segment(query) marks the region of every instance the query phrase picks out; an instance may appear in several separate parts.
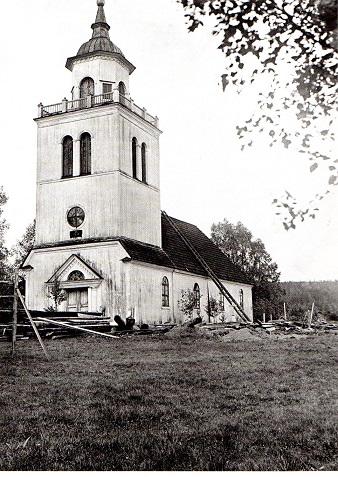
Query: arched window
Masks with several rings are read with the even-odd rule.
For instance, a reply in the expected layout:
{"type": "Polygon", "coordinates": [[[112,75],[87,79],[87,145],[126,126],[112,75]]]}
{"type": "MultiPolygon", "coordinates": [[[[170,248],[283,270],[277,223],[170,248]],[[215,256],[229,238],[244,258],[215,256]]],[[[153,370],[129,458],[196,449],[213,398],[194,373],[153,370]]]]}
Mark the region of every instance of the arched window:
{"type": "Polygon", "coordinates": [[[125,84],[121,81],[118,86],[119,94],[119,102],[123,104],[125,104],[126,89],[125,84]]]}
{"type": "Polygon", "coordinates": [[[165,276],[162,281],[162,306],[165,307],[169,307],[169,282],[167,277],[165,276]]]}
{"type": "Polygon", "coordinates": [[[132,176],[133,178],[137,178],[137,139],[134,137],[132,140],[132,176]]]}
{"type": "Polygon", "coordinates": [[[147,178],[146,161],[146,144],[144,143],[142,143],[141,150],[141,154],[142,172],[142,182],[146,183],[147,182],[147,178]]]}
{"type": "Polygon", "coordinates": [[[86,132],[81,135],[80,142],[80,175],[87,175],[91,174],[91,137],[89,133],[86,132]]]}
{"type": "Polygon", "coordinates": [[[194,293],[194,308],[196,309],[200,309],[200,288],[198,284],[196,283],[195,283],[193,291],[194,293]]]}
{"type": "Polygon", "coordinates": [[[80,271],[79,270],[75,270],[71,272],[68,277],[68,281],[80,281],[85,279],[85,278],[84,274],[80,271]]]}
{"type": "Polygon", "coordinates": [[[83,79],[80,84],[80,98],[83,99],[90,95],[94,95],[94,82],[92,78],[88,77],[87,77],[83,79]]]}
{"type": "Polygon", "coordinates": [[[239,296],[239,304],[242,309],[244,305],[244,296],[243,291],[244,290],[240,289],[239,296]]]}
{"type": "Polygon", "coordinates": [[[62,147],[63,145],[62,166],[62,177],[65,178],[72,177],[73,175],[73,140],[71,136],[66,136],[63,140],[62,147]]]}

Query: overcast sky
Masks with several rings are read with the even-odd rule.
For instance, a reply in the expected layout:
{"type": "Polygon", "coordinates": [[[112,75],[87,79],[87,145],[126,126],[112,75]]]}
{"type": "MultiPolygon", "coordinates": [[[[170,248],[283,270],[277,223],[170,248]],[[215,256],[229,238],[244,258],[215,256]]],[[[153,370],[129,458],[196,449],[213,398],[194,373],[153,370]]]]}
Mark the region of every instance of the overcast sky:
{"type": "MultiPolygon", "coordinates": [[[[224,71],[223,55],[217,48],[217,38],[213,38],[208,27],[194,33],[188,33],[182,8],[173,0],[106,0],[105,10],[112,40],[138,69],[131,75],[130,91],[134,102],[160,118],[161,138],[161,171],[162,209],[172,216],[195,224],[210,236],[210,225],[226,218],[233,223],[240,221],[265,243],[267,250],[279,266],[282,280],[313,280],[338,279],[338,235],[337,192],[322,202],[316,220],[308,219],[294,230],[286,232],[271,205],[273,199],[282,195],[285,189],[304,200],[325,187],[325,174],[309,174],[309,164],[292,149],[272,148],[258,139],[248,151],[241,152],[234,128],[245,121],[256,108],[256,99],[253,89],[246,88],[241,96],[222,92],[219,79],[224,71]]],[[[11,227],[7,235],[9,246],[22,235],[35,216],[36,126],[33,119],[37,114],[37,105],[40,101],[46,105],[60,102],[65,96],[70,99],[71,73],[64,67],[67,57],[75,56],[81,44],[90,39],[97,8],[95,0],[14,0],[1,3],[1,119],[2,150],[0,183],[10,198],[4,213],[11,227]]]]}

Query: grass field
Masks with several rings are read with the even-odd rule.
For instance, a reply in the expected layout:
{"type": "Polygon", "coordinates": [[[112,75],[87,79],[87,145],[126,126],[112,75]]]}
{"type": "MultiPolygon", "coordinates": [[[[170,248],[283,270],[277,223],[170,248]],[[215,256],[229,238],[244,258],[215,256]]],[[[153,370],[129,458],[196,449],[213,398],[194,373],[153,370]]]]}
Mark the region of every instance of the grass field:
{"type": "Polygon", "coordinates": [[[271,470],[337,470],[337,336],[317,336],[279,341],[269,339],[241,342],[223,342],[219,339],[202,337],[196,333],[170,333],[160,337],[132,337],[115,340],[93,337],[83,337],[45,342],[53,360],[47,363],[37,341],[18,342],[16,357],[9,358],[10,343],[0,343],[1,388],[0,407],[0,470],[271,470]]]}

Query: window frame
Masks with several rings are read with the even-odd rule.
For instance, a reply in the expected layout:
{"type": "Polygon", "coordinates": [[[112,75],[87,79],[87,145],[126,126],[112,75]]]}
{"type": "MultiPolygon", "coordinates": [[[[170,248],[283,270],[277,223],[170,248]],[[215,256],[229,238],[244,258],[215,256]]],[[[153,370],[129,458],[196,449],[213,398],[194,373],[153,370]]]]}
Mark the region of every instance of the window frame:
{"type": "Polygon", "coordinates": [[[201,306],[199,305],[201,305],[200,301],[201,301],[200,287],[197,282],[196,284],[195,282],[193,291],[194,295],[194,309],[199,310],[200,310],[201,306]]]}
{"type": "Polygon", "coordinates": [[[63,138],[62,143],[62,179],[70,178],[73,177],[74,171],[73,161],[74,157],[74,141],[72,137],[73,136],[67,135],[63,138]]]}
{"type": "Polygon", "coordinates": [[[120,81],[118,85],[119,97],[119,102],[123,104],[125,104],[126,94],[126,87],[124,82],[120,81]]]}
{"type": "Polygon", "coordinates": [[[169,281],[167,277],[165,275],[162,279],[161,290],[162,288],[162,307],[167,308],[171,307],[170,306],[170,292],[169,281]]]}
{"type": "Polygon", "coordinates": [[[91,137],[90,133],[86,132],[83,132],[80,137],[80,176],[82,176],[91,175],[92,171],[91,164],[92,153],[90,152],[92,151],[91,144],[91,137]]]}
{"type": "Polygon", "coordinates": [[[79,87],[79,95],[80,99],[85,99],[89,96],[94,96],[95,94],[95,83],[92,77],[86,76],[88,77],[84,77],[80,82],[79,87]],[[84,87],[85,82],[87,82],[89,85],[90,83],[91,91],[89,94],[85,94],[84,87]]]}
{"type": "Polygon", "coordinates": [[[143,142],[141,146],[141,163],[142,181],[143,183],[147,183],[147,147],[145,142],[143,142]]]}
{"type": "Polygon", "coordinates": [[[221,309],[221,311],[224,311],[225,309],[225,302],[223,293],[219,292],[219,302],[221,309]]]}
{"type": "Polygon", "coordinates": [[[74,271],[70,272],[67,278],[67,282],[68,281],[76,282],[85,280],[85,276],[83,272],[79,270],[72,270],[74,271]],[[76,278],[73,278],[74,277],[76,278]]]}
{"type": "Polygon", "coordinates": [[[102,91],[103,99],[106,100],[113,100],[113,95],[112,97],[113,89],[113,84],[108,82],[103,82],[102,85],[102,91]]]}
{"type": "Polygon", "coordinates": [[[133,137],[132,140],[132,176],[134,179],[138,179],[137,174],[137,154],[138,142],[136,137],[133,137]]]}
{"type": "Polygon", "coordinates": [[[77,205],[72,207],[67,211],[67,221],[68,225],[74,229],[77,229],[82,226],[85,220],[86,216],[84,209],[80,206],[77,205]]]}
{"type": "Polygon", "coordinates": [[[239,294],[239,305],[243,310],[244,308],[244,294],[243,289],[240,289],[239,294]]]}

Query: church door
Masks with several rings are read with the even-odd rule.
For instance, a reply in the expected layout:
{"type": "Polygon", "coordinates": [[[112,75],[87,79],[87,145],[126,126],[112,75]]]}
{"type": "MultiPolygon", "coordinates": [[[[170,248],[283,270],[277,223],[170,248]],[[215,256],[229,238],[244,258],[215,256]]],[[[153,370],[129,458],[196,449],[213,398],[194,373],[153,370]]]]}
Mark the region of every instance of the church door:
{"type": "Polygon", "coordinates": [[[86,288],[80,288],[78,289],[74,289],[68,290],[67,311],[78,312],[83,312],[88,311],[88,289],[86,288]]]}

